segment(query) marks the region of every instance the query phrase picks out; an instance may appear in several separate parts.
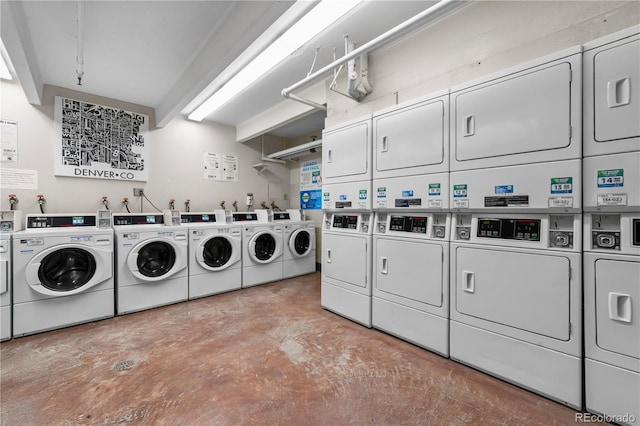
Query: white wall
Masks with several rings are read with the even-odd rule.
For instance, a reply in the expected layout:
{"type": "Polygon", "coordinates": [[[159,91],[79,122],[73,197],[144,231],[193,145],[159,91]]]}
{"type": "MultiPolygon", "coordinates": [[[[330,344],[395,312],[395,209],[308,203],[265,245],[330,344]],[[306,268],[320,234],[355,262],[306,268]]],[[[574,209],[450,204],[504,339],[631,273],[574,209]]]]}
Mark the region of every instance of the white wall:
{"type": "MultiPolygon", "coordinates": [[[[369,79],[374,88],[373,92],[360,104],[332,91],[327,94],[328,116],[325,125],[329,127],[428,94],[567,48],[580,44],[640,23],[640,1],[535,1],[515,0],[511,1],[482,1],[474,2],[452,15],[370,55],[369,62],[369,79]]],[[[345,91],[344,73],[339,90],[345,91]]]]}
{"type": "MultiPolygon", "coordinates": [[[[130,182],[68,177],[57,177],[53,175],[54,123],[54,96],[59,95],[150,115],[153,124],[153,111],[143,107],[54,87],[45,86],[43,105],[38,107],[28,103],[18,82],[1,80],[1,101],[0,118],[18,121],[18,136],[19,162],[1,162],[3,168],[38,170],[38,186],[37,190],[13,189],[0,189],[0,209],[9,210],[8,193],[15,193],[19,200],[18,208],[27,213],[39,213],[36,194],[42,194],[46,197],[45,213],[92,212],[102,207],[102,197],[107,196],[113,212],[126,211],[121,202],[124,196],[129,198],[129,207],[132,212],[140,212],[140,198],[132,196],[133,187],[142,187],[150,200],[160,209],[168,208],[170,198],[176,199],[176,209],[184,210],[184,201],[190,199],[191,211],[207,211],[219,207],[220,201],[225,200],[227,209],[232,209],[231,203],[238,199],[240,211],[246,210],[246,193],[253,192],[258,207],[261,200],[269,202],[273,200],[279,205],[283,204],[284,195],[289,188],[288,169],[279,170],[284,179],[282,184],[270,184],[258,175],[251,165],[261,162],[261,146],[259,142],[237,144],[235,128],[206,122],[197,123],[178,117],[161,129],[151,127],[149,136],[150,152],[149,177],[148,182],[130,182]],[[203,179],[203,152],[237,155],[239,159],[239,180],[231,183],[203,179]]],[[[143,207],[145,211],[155,211],[151,205],[145,201],[143,207]]]]}

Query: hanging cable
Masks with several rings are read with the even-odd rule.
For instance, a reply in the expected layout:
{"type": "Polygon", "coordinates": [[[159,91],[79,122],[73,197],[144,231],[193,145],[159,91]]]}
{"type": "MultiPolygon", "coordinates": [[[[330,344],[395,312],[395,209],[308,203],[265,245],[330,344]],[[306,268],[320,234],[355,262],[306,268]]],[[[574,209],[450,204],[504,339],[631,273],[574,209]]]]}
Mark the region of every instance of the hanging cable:
{"type": "Polygon", "coordinates": [[[142,198],[143,198],[148,201],[150,205],[158,211],[161,212],[163,211],[160,209],[151,202],[152,201],[148,199],[150,198],[147,198],[146,194],[144,191],[140,194],[142,195],[141,200],[141,212],[143,211],[142,208],[142,198]]]}
{"type": "Polygon", "coordinates": [[[107,210],[109,210],[108,202],[107,197],[108,196],[103,196],[102,199],[102,203],[106,209],[107,210]]]}
{"type": "Polygon", "coordinates": [[[85,14],[84,9],[84,0],[78,0],[77,5],[77,55],[76,59],[77,63],[76,73],[78,82],[77,85],[82,86],[82,79],[84,75],[84,49],[85,27],[84,18],[85,14]]]}

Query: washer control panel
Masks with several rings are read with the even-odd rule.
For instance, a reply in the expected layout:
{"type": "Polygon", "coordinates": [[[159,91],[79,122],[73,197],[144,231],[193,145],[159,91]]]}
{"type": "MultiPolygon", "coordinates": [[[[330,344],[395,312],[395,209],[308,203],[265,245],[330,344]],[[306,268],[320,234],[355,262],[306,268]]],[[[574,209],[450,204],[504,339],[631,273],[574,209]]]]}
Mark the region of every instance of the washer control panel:
{"type": "Polygon", "coordinates": [[[541,219],[513,219],[491,218],[478,218],[477,227],[477,237],[524,240],[531,241],[540,241],[541,219]]]}
{"type": "Polygon", "coordinates": [[[96,215],[49,215],[51,216],[43,215],[27,215],[27,228],[34,229],[65,227],[96,227],[96,215]]]}

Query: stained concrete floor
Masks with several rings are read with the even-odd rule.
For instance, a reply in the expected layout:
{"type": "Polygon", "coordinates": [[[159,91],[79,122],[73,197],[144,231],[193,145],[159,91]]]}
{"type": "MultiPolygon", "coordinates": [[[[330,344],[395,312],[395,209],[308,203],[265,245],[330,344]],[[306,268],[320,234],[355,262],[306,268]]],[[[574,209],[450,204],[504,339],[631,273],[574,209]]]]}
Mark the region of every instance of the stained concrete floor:
{"type": "Polygon", "coordinates": [[[320,273],[301,277],[4,342],[0,346],[1,424],[6,425],[104,425],[120,424],[173,425],[372,425],[444,425],[575,425],[575,411],[375,330],[370,330],[320,308],[320,273]]]}

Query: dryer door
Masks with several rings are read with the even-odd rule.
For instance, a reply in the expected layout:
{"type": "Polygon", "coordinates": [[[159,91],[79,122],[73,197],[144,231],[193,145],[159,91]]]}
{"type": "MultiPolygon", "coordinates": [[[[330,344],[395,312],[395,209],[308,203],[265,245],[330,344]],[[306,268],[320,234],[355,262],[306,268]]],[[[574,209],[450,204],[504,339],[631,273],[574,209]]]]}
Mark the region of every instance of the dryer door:
{"type": "Polygon", "coordinates": [[[49,248],[37,254],[28,264],[25,271],[26,279],[30,287],[38,293],[53,296],[67,296],[82,292],[112,277],[113,264],[113,251],[109,249],[97,249],[93,247],[71,244],[67,244],[49,248]]]}
{"type": "Polygon", "coordinates": [[[313,236],[308,229],[297,229],[293,231],[289,239],[289,248],[291,253],[293,257],[297,258],[301,258],[306,256],[310,254],[313,248],[313,236]]]}
{"type": "Polygon", "coordinates": [[[159,238],[156,238],[143,241],[134,247],[130,252],[127,259],[127,264],[133,275],[139,279],[146,281],[159,281],[170,277],[185,267],[183,250],[170,240],[159,238]]]}
{"type": "Polygon", "coordinates": [[[274,232],[268,231],[261,231],[252,236],[249,242],[248,249],[250,257],[256,262],[265,264],[273,262],[282,252],[281,241],[282,243],[282,237],[274,232]]]}
{"type": "Polygon", "coordinates": [[[220,271],[226,269],[239,260],[237,244],[230,238],[222,235],[212,235],[201,241],[197,247],[195,255],[198,262],[203,268],[212,271],[220,271]]]}

